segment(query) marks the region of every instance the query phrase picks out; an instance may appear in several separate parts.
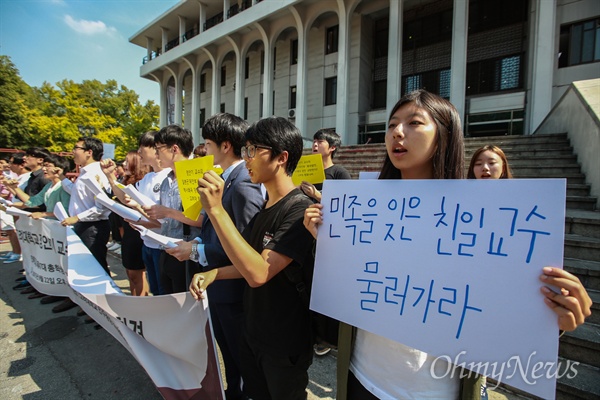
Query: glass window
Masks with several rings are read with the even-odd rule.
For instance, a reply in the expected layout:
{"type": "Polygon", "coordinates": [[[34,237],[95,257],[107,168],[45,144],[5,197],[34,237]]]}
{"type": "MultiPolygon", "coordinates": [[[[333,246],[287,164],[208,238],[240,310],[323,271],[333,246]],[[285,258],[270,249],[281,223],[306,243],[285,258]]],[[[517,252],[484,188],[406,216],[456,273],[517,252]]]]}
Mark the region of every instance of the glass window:
{"type": "Polygon", "coordinates": [[[250,58],[248,57],[246,57],[245,62],[245,79],[247,79],[249,78],[250,62],[250,58]]]}
{"type": "Polygon", "coordinates": [[[206,92],[206,73],[202,73],[200,77],[200,92],[202,93],[206,92]]]}
{"type": "Polygon", "coordinates": [[[594,19],[563,26],[561,28],[559,42],[559,68],[593,62],[600,60],[600,17],[594,19]]]}
{"type": "Polygon", "coordinates": [[[298,62],[298,41],[299,40],[295,39],[291,41],[290,48],[290,64],[295,66],[298,62]]]}
{"type": "Polygon", "coordinates": [[[333,78],[329,78],[325,79],[325,100],[324,105],[332,105],[336,104],[337,98],[337,77],[331,77],[333,78]]]}
{"type": "Polygon", "coordinates": [[[225,86],[226,84],[226,67],[224,66],[222,66],[221,71],[221,87],[225,86]]]}
{"type": "Polygon", "coordinates": [[[296,86],[292,86],[291,88],[290,86],[290,95],[289,108],[296,108],[296,98],[297,88],[296,86]]]}
{"type": "Polygon", "coordinates": [[[326,45],[325,54],[330,54],[338,52],[339,29],[339,25],[337,25],[327,29],[326,34],[326,45]]]}

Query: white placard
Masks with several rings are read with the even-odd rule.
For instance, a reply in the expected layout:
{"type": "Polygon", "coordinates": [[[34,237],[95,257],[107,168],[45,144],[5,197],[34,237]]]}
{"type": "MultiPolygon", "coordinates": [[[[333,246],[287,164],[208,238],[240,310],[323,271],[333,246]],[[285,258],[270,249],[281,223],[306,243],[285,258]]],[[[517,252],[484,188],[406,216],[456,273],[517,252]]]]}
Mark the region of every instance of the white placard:
{"type": "Polygon", "coordinates": [[[96,201],[105,207],[109,209],[123,218],[129,220],[136,222],[140,221],[147,221],[149,220],[138,211],[128,207],[116,202],[108,197],[105,193],[101,193],[96,196],[96,201]]]}
{"type": "Polygon", "coordinates": [[[53,211],[54,214],[58,221],[62,222],[65,219],[69,217],[67,212],[61,202],[57,202],[53,211]]]}
{"type": "Polygon", "coordinates": [[[29,282],[39,291],[46,294],[69,297],[128,350],[132,353],[151,378],[165,399],[189,399],[193,398],[224,399],[215,346],[212,336],[208,311],[208,300],[196,301],[188,292],[168,295],[136,297],[124,295],[115,283],[102,268],[71,228],[61,226],[59,222],[51,220],[18,219],[16,224],[18,236],[23,250],[23,263],[29,282]]]}
{"type": "Polygon", "coordinates": [[[152,199],[138,191],[133,185],[130,184],[120,189],[132,199],[142,206],[151,206],[156,204],[152,199]]]}
{"type": "Polygon", "coordinates": [[[318,234],[315,270],[311,300],[312,309],[355,326],[451,361],[488,363],[506,367],[501,375],[492,377],[543,398],[555,397],[555,376],[547,377],[547,369],[557,367],[558,335],[557,316],[544,304],[539,277],[544,266],[562,267],[563,255],[566,181],[562,179],[550,180],[515,180],[486,181],[468,180],[367,180],[361,181],[325,180],[323,190],[324,220],[318,234]],[[518,359],[525,373],[516,372],[518,359]]]}

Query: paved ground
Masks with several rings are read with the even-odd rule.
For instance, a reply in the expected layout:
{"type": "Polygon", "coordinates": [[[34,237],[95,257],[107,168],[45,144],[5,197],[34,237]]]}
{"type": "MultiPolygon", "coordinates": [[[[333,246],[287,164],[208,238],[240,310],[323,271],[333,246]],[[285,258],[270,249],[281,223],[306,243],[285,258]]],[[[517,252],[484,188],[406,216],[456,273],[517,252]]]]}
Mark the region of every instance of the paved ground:
{"type": "MultiPolygon", "coordinates": [[[[102,329],[96,330],[93,324],[84,324],[84,317],[76,317],[77,308],[58,314],[52,313],[51,308],[57,304],[41,305],[39,299],[28,299],[26,295],[12,289],[22,267],[21,262],[5,265],[0,262],[0,400],[24,399],[29,400],[76,400],[83,399],[158,400],[162,398],[141,366],[112,336],[102,329]]],[[[335,366],[336,358],[333,352],[325,356],[315,358],[309,372],[310,377],[308,400],[336,398],[335,366]]],[[[109,262],[115,282],[126,292],[128,285],[119,258],[109,255],[109,262]]],[[[489,393],[492,400],[515,399],[519,397],[497,393],[489,393]]],[[[0,244],[0,253],[10,250],[8,244],[0,244]]]]}

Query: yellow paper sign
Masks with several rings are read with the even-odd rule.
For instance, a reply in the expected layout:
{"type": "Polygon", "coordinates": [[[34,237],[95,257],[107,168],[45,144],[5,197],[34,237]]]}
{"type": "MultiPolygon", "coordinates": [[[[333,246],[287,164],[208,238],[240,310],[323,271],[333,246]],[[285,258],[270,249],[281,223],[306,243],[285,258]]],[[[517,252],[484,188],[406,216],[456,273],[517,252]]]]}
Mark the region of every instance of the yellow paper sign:
{"type": "Polygon", "coordinates": [[[293,183],[297,186],[301,184],[303,180],[313,184],[323,183],[325,176],[321,154],[313,154],[311,155],[302,156],[292,176],[293,183]]]}
{"type": "Polygon", "coordinates": [[[208,156],[181,161],[175,163],[175,170],[180,194],[185,216],[193,220],[197,219],[202,209],[200,201],[200,197],[197,191],[198,183],[198,179],[202,177],[204,173],[213,170],[220,175],[223,171],[221,168],[213,166],[214,156],[208,156]]]}

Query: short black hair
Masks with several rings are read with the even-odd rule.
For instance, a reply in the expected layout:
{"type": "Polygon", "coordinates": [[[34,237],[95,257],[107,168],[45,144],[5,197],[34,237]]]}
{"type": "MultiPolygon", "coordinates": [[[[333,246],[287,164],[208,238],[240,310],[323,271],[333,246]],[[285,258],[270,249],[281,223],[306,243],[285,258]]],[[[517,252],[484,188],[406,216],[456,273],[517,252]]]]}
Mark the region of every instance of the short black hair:
{"type": "Polygon", "coordinates": [[[158,131],[154,138],[155,145],[160,144],[164,144],[170,147],[176,145],[180,148],[182,153],[185,157],[189,157],[192,152],[194,147],[192,134],[191,131],[175,124],[173,124],[165,127],[158,131]]]}
{"type": "Polygon", "coordinates": [[[333,129],[329,128],[324,128],[319,130],[313,135],[313,140],[323,140],[327,141],[330,147],[335,147],[335,150],[331,153],[332,159],[342,143],[340,135],[333,129]]]}
{"type": "Polygon", "coordinates": [[[214,142],[219,146],[224,142],[230,142],[233,148],[234,153],[237,157],[241,157],[241,147],[244,146],[246,141],[245,134],[248,128],[248,125],[246,121],[239,117],[229,113],[219,113],[209,118],[202,127],[202,136],[204,140],[210,140],[214,142]]]}
{"type": "Polygon", "coordinates": [[[155,137],[157,133],[156,131],[147,131],[140,136],[139,140],[138,147],[154,147],[155,145],[155,137]]]}
{"type": "Polygon", "coordinates": [[[44,162],[48,162],[53,164],[55,167],[60,168],[65,172],[67,172],[68,171],[70,167],[70,163],[63,157],[54,154],[50,154],[44,158],[44,162]]]}
{"type": "Polygon", "coordinates": [[[24,163],[24,153],[15,153],[11,155],[12,162],[10,163],[17,165],[23,165],[24,163]]]}
{"type": "Polygon", "coordinates": [[[41,147],[31,147],[27,149],[26,148],[25,155],[30,156],[37,158],[44,158],[51,153],[46,149],[41,147]]]}
{"type": "Polygon", "coordinates": [[[272,116],[268,118],[262,119],[252,124],[246,132],[246,141],[252,144],[258,144],[272,147],[271,160],[277,157],[284,151],[288,151],[288,159],[286,167],[286,173],[291,177],[302,155],[303,147],[303,141],[299,129],[285,118],[272,116]]]}
{"type": "Polygon", "coordinates": [[[84,147],[83,145],[85,151],[92,150],[92,157],[94,161],[100,161],[102,158],[104,150],[103,142],[100,139],[92,137],[80,137],[77,142],[84,142],[84,147]]]}

